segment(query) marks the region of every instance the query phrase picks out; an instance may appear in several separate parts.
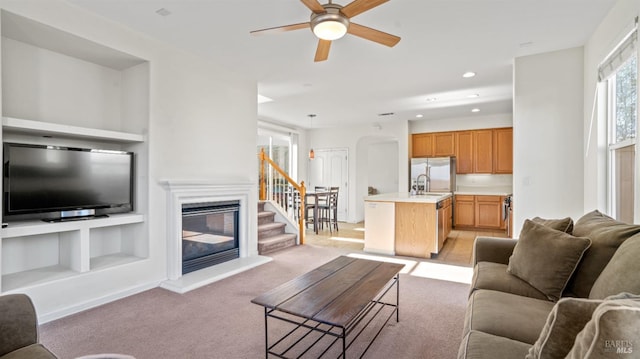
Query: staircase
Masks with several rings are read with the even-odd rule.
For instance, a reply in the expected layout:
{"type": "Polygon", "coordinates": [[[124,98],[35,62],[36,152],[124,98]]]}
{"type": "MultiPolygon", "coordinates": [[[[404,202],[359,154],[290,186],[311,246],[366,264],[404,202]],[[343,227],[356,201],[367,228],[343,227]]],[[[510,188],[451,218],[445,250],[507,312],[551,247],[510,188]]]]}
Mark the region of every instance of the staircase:
{"type": "Polygon", "coordinates": [[[265,202],[258,202],[258,250],[259,254],[264,254],[277,251],[286,248],[291,247],[296,245],[297,234],[285,233],[285,223],[275,222],[275,212],[265,210],[265,202]]]}

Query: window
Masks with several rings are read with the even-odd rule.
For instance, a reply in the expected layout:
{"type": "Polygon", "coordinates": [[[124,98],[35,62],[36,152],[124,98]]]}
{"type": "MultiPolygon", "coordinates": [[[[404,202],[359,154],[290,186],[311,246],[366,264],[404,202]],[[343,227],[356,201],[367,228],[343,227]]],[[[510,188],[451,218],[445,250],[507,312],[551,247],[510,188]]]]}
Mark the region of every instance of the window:
{"type": "Polygon", "coordinates": [[[637,57],[634,50],[606,80],[607,86],[607,117],[609,132],[608,156],[609,188],[609,213],[618,220],[629,223],[634,223],[635,162],[637,123],[637,57]]]}
{"type": "MultiPolygon", "coordinates": [[[[284,171],[295,181],[297,178],[297,135],[293,133],[284,133],[262,128],[258,128],[258,138],[257,151],[260,152],[262,148],[268,156],[284,171]]],[[[281,176],[277,175],[270,165],[265,168],[266,185],[271,187],[277,184],[283,185],[281,176]]],[[[271,192],[266,193],[269,196],[271,192]]],[[[260,166],[259,160],[257,165],[260,166]]],[[[260,168],[257,169],[259,174],[260,168]]]]}

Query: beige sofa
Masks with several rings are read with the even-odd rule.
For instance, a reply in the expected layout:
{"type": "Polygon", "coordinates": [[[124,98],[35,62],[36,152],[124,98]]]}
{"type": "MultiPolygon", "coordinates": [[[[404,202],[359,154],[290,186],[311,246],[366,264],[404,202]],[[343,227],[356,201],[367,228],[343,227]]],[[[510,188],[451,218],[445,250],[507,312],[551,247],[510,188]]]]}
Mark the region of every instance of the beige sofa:
{"type": "Polygon", "coordinates": [[[53,359],[57,358],[54,354],[38,342],[38,327],[35,309],[32,302],[29,297],[23,294],[10,294],[0,296],[0,359],[53,359]]]}
{"type": "Polygon", "coordinates": [[[474,272],[458,358],[608,358],[637,358],[640,354],[640,254],[640,225],[631,225],[616,221],[596,210],[585,215],[574,223],[570,218],[559,220],[545,220],[538,218],[525,222],[519,240],[477,237],[474,248],[474,272]]]}

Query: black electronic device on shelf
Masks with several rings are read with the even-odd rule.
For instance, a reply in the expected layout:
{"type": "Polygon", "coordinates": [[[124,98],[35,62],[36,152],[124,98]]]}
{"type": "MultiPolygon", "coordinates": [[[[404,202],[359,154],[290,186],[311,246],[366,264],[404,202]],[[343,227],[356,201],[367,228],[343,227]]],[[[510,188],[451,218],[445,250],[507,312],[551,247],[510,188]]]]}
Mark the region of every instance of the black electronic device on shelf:
{"type": "Polygon", "coordinates": [[[26,217],[31,218],[39,218],[48,222],[91,218],[111,213],[121,213],[133,211],[134,185],[134,156],[133,152],[13,143],[3,143],[3,214],[5,219],[26,217]]]}

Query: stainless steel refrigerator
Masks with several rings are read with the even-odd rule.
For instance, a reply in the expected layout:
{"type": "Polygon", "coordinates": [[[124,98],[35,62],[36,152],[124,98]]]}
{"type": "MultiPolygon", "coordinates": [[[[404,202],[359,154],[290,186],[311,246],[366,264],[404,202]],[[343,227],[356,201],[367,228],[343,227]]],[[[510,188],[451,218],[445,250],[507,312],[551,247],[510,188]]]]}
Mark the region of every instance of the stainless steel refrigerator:
{"type": "Polygon", "coordinates": [[[417,191],[421,190],[431,192],[451,192],[455,191],[456,185],[456,157],[437,157],[435,158],[412,158],[410,168],[410,177],[409,192],[413,189],[417,191]],[[425,181],[424,176],[420,178],[420,184],[415,183],[420,174],[425,174],[429,180],[429,184],[428,188],[424,188],[425,181]]]}

